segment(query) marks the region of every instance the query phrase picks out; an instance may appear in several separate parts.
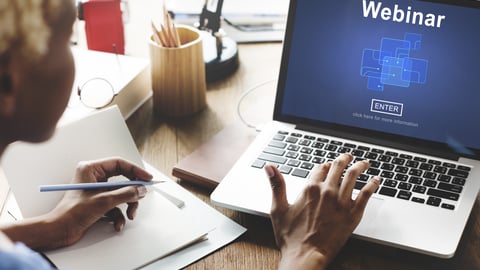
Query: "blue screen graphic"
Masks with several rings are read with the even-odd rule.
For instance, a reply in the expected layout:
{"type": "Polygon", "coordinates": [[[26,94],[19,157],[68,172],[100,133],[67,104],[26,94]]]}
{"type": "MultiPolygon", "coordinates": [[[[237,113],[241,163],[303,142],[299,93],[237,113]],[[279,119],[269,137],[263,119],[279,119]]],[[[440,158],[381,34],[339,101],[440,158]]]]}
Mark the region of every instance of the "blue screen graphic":
{"type": "Polygon", "coordinates": [[[283,116],[292,117],[324,123],[332,123],[442,143],[452,143],[469,148],[480,149],[480,125],[476,119],[480,118],[480,56],[480,36],[477,28],[480,24],[480,9],[424,1],[404,0],[400,1],[386,0],[346,0],[326,1],[298,0],[288,60],[286,67],[283,98],[280,111],[283,116]]]}
{"type": "Polygon", "coordinates": [[[388,85],[403,87],[409,87],[411,83],[418,83],[425,84],[428,65],[428,61],[424,59],[419,59],[411,57],[411,51],[418,51],[421,47],[421,35],[414,33],[405,33],[404,39],[382,38],[381,43],[380,50],[370,49],[363,49],[360,75],[368,78],[367,88],[372,90],[383,91],[385,84],[388,85]]]}

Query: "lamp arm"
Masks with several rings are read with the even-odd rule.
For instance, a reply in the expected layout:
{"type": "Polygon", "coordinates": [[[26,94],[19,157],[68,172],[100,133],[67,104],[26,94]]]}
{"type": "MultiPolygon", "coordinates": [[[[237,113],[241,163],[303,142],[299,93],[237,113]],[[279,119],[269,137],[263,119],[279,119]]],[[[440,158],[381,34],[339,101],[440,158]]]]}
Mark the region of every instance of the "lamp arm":
{"type": "Polygon", "coordinates": [[[214,35],[219,32],[220,28],[221,17],[221,13],[223,5],[223,0],[206,0],[201,12],[200,16],[199,27],[200,30],[204,30],[210,32],[214,35]]]}

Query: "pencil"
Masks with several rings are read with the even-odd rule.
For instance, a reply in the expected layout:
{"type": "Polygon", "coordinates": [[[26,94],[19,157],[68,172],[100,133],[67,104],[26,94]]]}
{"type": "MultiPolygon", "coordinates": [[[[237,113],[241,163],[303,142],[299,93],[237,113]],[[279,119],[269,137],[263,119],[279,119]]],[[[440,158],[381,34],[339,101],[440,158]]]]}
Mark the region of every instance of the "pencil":
{"type": "Polygon", "coordinates": [[[171,18],[170,14],[167,9],[164,1],[162,6],[163,12],[163,17],[162,32],[164,31],[167,40],[169,44],[169,47],[179,47],[180,45],[180,40],[179,40],[177,31],[173,23],[173,19],[171,18]]]}
{"type": "Polygon", "coordinates": [[[173,21],[169,13],[167,11],[166,18],[166,22],[169,32],[169,34],[173,44],[174,44],[174,47],[179,47],[180,45],[179,41],[177,38],[178,34],[176,34],[176,29],[173,23],[173,21]]]}
{"type": "Polygon", "coordinates": [[[168,43],[166,38],[164,34],[164,32],[160,31],[157,30],[157,32],[162,43],[164,47],[168,47],[168,43]]]}
{"type": "Polygon", "coordinates": [[[152,20],[151,25],[153,33],[153,35],[152,35],[154,40],[157,44],[162,46],[164,45],[162,41],[161,40],[160,36],[155,25],[154,24],[152,20]]]}
{"type": "Polygon", "coordinates": [[[164,37],[165,41],[165,47],[174,47],[174,44],[171,39],[168,30],[165,25],[162,24],[161,27],[161,32],[159,33],[162,33],[164,37]]]}
{"type": "Polygon", "coordinates": [[[177,47],[180,47],[182,45],[181,42],[179,34],[177,28],[176,28],[174,23],[172,23],[174,31],[175,38],[177,42],[177,47]]]}
{"type": "Polygon", "coordinates": [[[62,191],[73,190],[86,190],[107,189],[112,189],[136,185],[142,185],[147,186],[165,182],[166,181],[150,181],[134,180],[130,181],[128,180],[126,181],[105,182],[85,183],[66,184],[52,185],[43,185],[39,186],[40,192],[62,191]]]}

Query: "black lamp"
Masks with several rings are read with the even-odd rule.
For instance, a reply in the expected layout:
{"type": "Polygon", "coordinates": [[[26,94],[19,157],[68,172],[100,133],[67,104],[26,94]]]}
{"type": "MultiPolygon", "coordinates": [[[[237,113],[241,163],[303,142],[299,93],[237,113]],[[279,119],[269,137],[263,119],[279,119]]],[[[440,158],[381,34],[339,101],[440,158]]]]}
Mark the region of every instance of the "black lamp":
{"type": "Polygon", "coordinates": [[[201,13],[198,27],[204,34],[203,44],[204,48],[204,56],[206,68],[206,78],[207,82],[210,82],[224,78],[236,71],[239,65],[238,52],[237,43],[232,39],[225,36],[220,27],[221,21],[221,12],[223,4],[223,0],[206,0],[201,13]]]}

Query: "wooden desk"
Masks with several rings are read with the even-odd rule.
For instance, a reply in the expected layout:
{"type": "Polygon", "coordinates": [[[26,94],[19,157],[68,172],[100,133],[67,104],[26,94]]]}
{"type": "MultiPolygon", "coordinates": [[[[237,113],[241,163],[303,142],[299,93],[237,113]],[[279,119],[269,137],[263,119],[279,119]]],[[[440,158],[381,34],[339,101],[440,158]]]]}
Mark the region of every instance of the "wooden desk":
{"type": "MultiPolygon", "coordinates": [[[[239,119],[236,113],[236,106],[239,98],[244,91],[257,84],[277,78],[282,48],[280,44],[244,44],[239,47],[241,66],[235,74],[228,78],[208,85],[208,108],[194,116],[178,120],[168,120],[153,114],[151,99],[130,117],[127,123],[144,159],[169,176],[174,165],[230,123],[239,119]]],[[[332,269],[480,269],[480,204],[477,200],[455,257],[448,260],[439,259],[354,239],[350,240],[331,266],[332,269]]],[[[276,269],[280,254],[276,248],[270,223],[267,219],[222,208],[214,207],[224,214],[249,229],[246,233],[236,241],[190,266],[186,269],[276,269]]],[[[209,195],[212,191],[180,181],[181,185],[208,203],[209,195]]],[[[255,104],[252,100],[250,105],[268,111],[272,108],[261,108],[262,104],[255,104]]],[[[272,84],[266,92],[275,88],[272,84]]],[[[274,96],[270,94],[273,101],[274,96]]]]}

